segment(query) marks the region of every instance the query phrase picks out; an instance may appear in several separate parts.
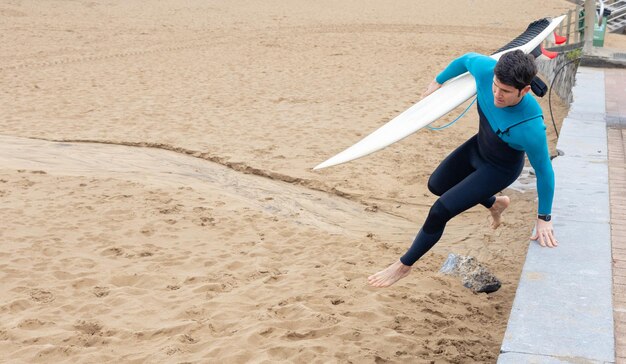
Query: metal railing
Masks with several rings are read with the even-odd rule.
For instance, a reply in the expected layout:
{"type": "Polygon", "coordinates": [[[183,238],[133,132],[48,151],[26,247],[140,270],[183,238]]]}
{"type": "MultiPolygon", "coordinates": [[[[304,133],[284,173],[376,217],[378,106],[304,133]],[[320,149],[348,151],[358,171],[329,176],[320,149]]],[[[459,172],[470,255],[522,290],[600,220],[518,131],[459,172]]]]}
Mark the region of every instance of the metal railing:
{"type": "Polygon", "coordinates": [[[584,16],[583,7],[579,4],[577,4],[575,9],[570,9],[566,14],[566,19],[559,26],[556,31],[557,35],[563,36],[567,38],[566,43],[560,46],[566,46],[575,44],[578,45],[583,41],[582,36],[584,28],[584,16]]]}
{"type": "Polygon", "coordinates": [[[614,1],[605,3],[607,9],[608,9],[612,12],[607,18],[607,30],[611,32],[623,32],[626,27],[626,0],[618,0],[614,1]]]}

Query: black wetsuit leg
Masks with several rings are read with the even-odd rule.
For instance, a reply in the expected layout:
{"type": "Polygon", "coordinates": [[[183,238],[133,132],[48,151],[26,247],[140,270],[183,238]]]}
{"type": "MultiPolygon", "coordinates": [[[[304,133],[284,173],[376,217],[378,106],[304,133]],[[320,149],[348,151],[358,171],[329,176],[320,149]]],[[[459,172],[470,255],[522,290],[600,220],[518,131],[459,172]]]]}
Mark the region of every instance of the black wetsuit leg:
{"type": "MultiPolygon", "coordinates": [[[[428,188],[435,196],[441,196],[450,189],[458,184],[476,170],[477,160],[477,136],[473,136],[444,159],[431,175],[428,182],[428,188]]],[[[479,202],[487,208],[490,208],[496,200],[493,195],[484,201],[479,202]]]]}
{"type": "Polygon", "coordinates": [[[440,197],[432,207],[422,228],[417,235],[412,245],[405,255],[400,258],[401,262],[406,265],[412,265],[431,248],[442,236],[446,223],[455,216],[468,209],[480,203],[487,207],[491,207],[495,201],[494,195],[507,187],[516,180],[522,170],[524,162],[523,156],[515,163],[504,166],[492,163],[484,159],[479,152],[477,137],[474,136],[458,148],[442,162],[430,178],[428,185],[430,190],[440,197]]]}

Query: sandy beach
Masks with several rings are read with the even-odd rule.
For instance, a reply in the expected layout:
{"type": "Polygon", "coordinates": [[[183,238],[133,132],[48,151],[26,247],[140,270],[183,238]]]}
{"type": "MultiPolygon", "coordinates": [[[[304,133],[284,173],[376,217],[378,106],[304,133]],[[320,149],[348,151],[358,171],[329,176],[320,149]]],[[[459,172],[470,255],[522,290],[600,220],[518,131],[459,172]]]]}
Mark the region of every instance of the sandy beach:
{"type": "MultiPolygon", "coordinates": [[[[418,101],[424,88],[450,60],[467,52],[491,53],[522,32],[532,20],[564,13],[574,5],[563,0],[494,1],[446,0],[435,3],[408,1],[231,1],[60,1],[46,2],[10,0],[0,4],[0,237],[0,363],[492,363],[497,359],[536,212],[536,191],[507,189],[512,202],[501,228],[492,231],[485,208],[475,208],[454,219],[435,248],[416,264],[411,275],[388,289],[369,288],[365,278],[396,260],[411,243],[435,198],[425,187],[430,173],[449,152],[476,132],[478,124],[475,108],[452,128],[441,131],[422,130],[384,150],[349,164],[314,172],[314,166],[357,141],[418,101]],[[436,273],[449,253],[475,256],[502,281],[502,289],[492,294],[473,294],[456,279],[436,273]]],[[[547,99],[541,99],[553,154],[556,137],[549,115],[547,99]]],[[[568,106],[553,97],[554,120],[560,125],[568,106]]],[[[460,114],[462,107],[436,123],[442,125],[460,114]]],[[[623,44],[623,39],[607,40],[608,44],[623,44]]]]}

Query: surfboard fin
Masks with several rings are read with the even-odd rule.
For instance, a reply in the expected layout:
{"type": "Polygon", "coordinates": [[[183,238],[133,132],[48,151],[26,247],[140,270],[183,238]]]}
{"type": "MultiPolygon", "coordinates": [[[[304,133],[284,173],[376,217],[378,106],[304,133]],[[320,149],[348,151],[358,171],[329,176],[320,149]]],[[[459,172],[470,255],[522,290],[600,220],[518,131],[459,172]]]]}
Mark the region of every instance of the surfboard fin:
{"type": "Polygon", "coordinates": [[[558,35],[555,31],[554,36],[554,43],[558,45],[564,44],[567,40],[567,37],[558,35]]]}

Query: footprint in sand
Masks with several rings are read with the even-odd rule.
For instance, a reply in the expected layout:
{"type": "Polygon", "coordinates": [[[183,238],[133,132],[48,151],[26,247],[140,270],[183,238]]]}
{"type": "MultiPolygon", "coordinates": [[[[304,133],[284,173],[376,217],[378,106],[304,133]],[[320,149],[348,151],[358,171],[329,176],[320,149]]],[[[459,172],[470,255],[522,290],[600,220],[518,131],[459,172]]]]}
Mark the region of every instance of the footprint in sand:
{"type": "Polygon", "coordinates": [[[211,217],[205,216],[201,216],[199,217],[192,220],[192,221],[195,225],[200,226],[215,226],[215,219],[211,217]]]}
{"type": "Polygon", "coordinates": [[[30,291],[30,295],[31,299],[32,300],[39,303],[49,303],[55,300],[55,297],[52,292],[46,290],[40,289],[34,289],[30,291]]]}
{"type": "Polygon", "coordinates": [[[95,286],[92,291],[95,296],[101,298],[99,297],[104,297],[109,295],[110,291],[111,290],[107,287],[95,286]]]}
{"type": "Polygon", "coordinates": [[[191,336],[192,335],[187,334],[184,334],[179,337],[179,341],[182,343],[189,344],[194,344],[198,342],[199,340],[196,339],[191,336]]]}
{"type": "Polygon", "coordinates": [[[31,330],[35,330],[48,325],[51,324],[42,321],[38,319],[25,319],[20,322],[17,326],[18,328],[23,329],[31,330]]]}
{"type": "Polygon", "coordinates": [[[101,255],[106,256],[122,256],[124,253],[123,249],[116,247],[110,247],[112,248],[108,248],[103,251],[102,251],[101,255]]]}
{"type": "Polygon", "coordinates": [[[36,183],[26,178],[24,178],[15,184],[25,189],[28,188],[32,187],[36,183]]]}
{"type": "Polygon", "coordinates": [[[144,235],[149,237],[150,236],[154,235],[155,231],[155,229],[154,228],[150,226],[145,226],[147,227],[142,228],[140,232],[144,235]]]}
{"type": "Polygon", "coordinates": [[[94,321],[90,321],[78,320],[74,325],[74,329],[75,329],[80,332],[89,335],[94,335],[98,334],[102,332],[103,326],[99,323],[94,321]]]}
{"type": "Polygon", "coordinates": [[[165,353],[166,355],[171,356],[181,352],[183,351],[179,348],[174,346],[168,346],[162,349],[165,353]]]}

